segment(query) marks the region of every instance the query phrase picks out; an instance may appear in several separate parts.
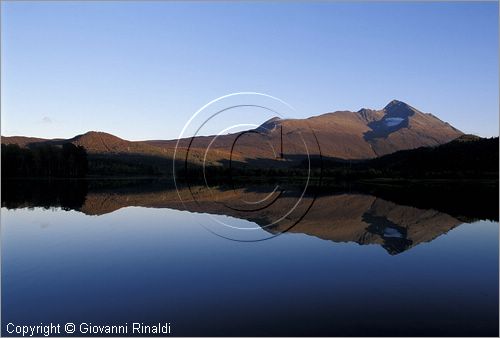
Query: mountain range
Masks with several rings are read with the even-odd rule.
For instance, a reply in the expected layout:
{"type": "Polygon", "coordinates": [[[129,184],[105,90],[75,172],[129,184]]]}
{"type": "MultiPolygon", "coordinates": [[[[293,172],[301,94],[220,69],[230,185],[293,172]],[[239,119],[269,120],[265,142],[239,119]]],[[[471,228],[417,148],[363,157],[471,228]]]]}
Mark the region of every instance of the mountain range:
{"type": "Polygon", "coordinates": [[[314,156],[321,155],[326,158],[349,160],[371,159],[402,150],[412,149],[425,146],[434,146],[446,143],[463,135],[461,131],[431,114],[422,112],[404,102],[393,100],[382,109],[378,110],[364,108],[357,111],[338,111],[304,119],[270,119],[251,132],[242,132],[217,136],[203,136],[178,140],[161,140],[129,141],[104,132],[91,131],[68,139],[47,139],[20,136],[2,137],[1,144],[16,144],[22,147],[34,147],[42,145],[58,145],[69,143],[85,148],[90,158],[105,167],[104,161],[116,161],[132,166],[136,163],[162,168],[162,172],[170,169],[175,147],[179,142],[178,155],[180,160],[184,160],[188,147],[189,151],[187,158],[189,163],[199,164],[206,158],[205,164],[219,166],[225,164],[229,160],[248,163],[259,163],[266,167],[272,162],[281,166],[294,166],[304,160],[308,154],[314,156]]]}

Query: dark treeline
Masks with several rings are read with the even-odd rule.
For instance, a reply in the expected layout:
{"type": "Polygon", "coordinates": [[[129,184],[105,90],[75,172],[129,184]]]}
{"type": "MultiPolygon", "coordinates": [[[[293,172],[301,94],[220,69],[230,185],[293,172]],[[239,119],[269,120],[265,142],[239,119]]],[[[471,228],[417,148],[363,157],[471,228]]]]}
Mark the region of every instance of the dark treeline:
{"type": "Polygon", "coordinates": [[[400,151],[371,160],[364,164],[360,164],[360,168],[372,168],[381,172],[387,176],[397,175],[402,177],[417,178],[487,178],[498,179],[499,169],[499,137],[494,138],[484,138],[472,140],[466,138],[457,140],[435,147],[423,147],[411,150],[400,151]]]}
{"type": "MultiPolygon", "coordinates": [[[[499,143],[497,138],[485,139],[464,137],[449,143],[434,147],[425,147],[397,152],[369,160],[349,160],[312,156],[310,163],[304,160],[272,162],[267,159],[236,163],[231,167],[224,160],[218,165],[203,167],[190,163],[186,167],[183,161],[177,165],[176,177],[193,180],[215,182],[227,180],[242,180],[273,181],[281,177],[286,177],[294,181],[308,179],[321,179],[350,181],[364,179],[388,178],[397,179],[487,179],[498,180],[499,143]]],[[[21,148],[16,145],[2,145],[2,177],[60,177],[71,178],[88,176],[92,177],[107,177],[111,176],[124,177],[144,176],[153,177],[172,176],[172,164],[171,159],[154,156],[147,156],[135,154],[92,154],[87,156],[84,148],[68,143],[61,145],[44,145],[28,148],[21,148]]]]}
{"type": "Polygon", "coordinates": [[[461,139],[433,147],[424,147],[408,150],[404,150],[372,159],[352,161],[324,158],[321,164],[316,158],[315,163],[316,168],[320,166],[323,168],[322,173],[324,177],[335,177],[339,179],[371,179],[375,178],[412,179],[489,179],[498,180],[499,168],[499,138],[461,139]]]}
{"type": "Polygon", "coordinates": [[[88,165],[86,150],[80,146],[76,146],[70,143],[67,143],[60,146],[54,145],[43,145],[30,148],[22,148],[15,144],[1,145],[2,177],[48,177],[71,178],[85,177],[87,175],[88,165]]]}
{"type": "Polygon", "coordinates": [[[217,181],[218,179],[272,181],[279,177],[287,177],[294,180],[302,180],[308,177],[314,179],[322,178],[348,181],[383,178],[396,179],[485,179],[498,180],[499,166],[499,138],[495,138],[461,139],[445,144],[433,147],[423,147],[415,149],[399,151],[391,154],[368,160],[347,160],[315,156],[311,156],[311,162],[303,160],[301,164],[294,167],[270,168],[252,167],[251,165],[233,168],[222,166],[205,168],[205,178],[203,174],[203,168],[195,165],[189,165],[187,169],[180,166],[176,173],[179,177],[194,180],[209,179],[217,181]]]}

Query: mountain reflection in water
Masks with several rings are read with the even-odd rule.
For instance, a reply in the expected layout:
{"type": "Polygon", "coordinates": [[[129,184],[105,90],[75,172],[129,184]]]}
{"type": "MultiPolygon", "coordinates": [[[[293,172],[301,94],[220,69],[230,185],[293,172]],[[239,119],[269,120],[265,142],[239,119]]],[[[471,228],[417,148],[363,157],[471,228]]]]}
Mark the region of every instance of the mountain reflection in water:
{"type": "Polygon", "coordinates": [[[302,196],[304,187],[280,183],[276,186],[252,184],[242,187],[223,184],[212,187],[192,185],[179,185],[177,190],[169,181],[159,180],[56,181],[9,181],[2,184],[2,207],[10,208],[37,207],[59,207],[78,211],[88,215],[102,215],[130,206],[154,208],[165,208],[216,215],[224,215],[256,223],[271,236],[286,232],[304,234],[334,242],[354,242],[361,245],[372,244],[380,245],[391,255],[399,254],[420,244],[431,241],[461,224],[483,219],[498,221],[498,184],[425,184],[419,183],[391,184],[340,184],[318,187],[311,186],[302,196]]]}

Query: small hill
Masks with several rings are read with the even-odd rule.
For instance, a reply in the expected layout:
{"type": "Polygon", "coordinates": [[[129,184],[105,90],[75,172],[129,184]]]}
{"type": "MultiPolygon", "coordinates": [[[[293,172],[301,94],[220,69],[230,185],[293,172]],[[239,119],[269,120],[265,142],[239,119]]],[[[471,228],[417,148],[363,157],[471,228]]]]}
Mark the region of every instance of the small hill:
{"type": "Polygon", "coordinates": [[[8,137],[6,136],[2,136],[1,139],[1,143],[4,144],[16,144],[20,146],[21,147],[26,147],[31,144],[39,143],[49,141],[46,139],[33,137],[17,136],[12,136],[8,137]]]}
{"type": "Polygon", "coordinates": [[[84,134],[75,136],[74,138],[64,141],[66,142],[70,142],[76,145],[83,146],[89,153],[94,154],[110,153],[117,154],[135,154],[158,155],[162,155],[161,149],[147,144],[143,142],[130,141],[122,139],[109,133],[93,131],[91,131],[84,134]]]}
{"type": "Polygon", "coordinates": [[[454,141],[459,142],[472,142],[481,140],[481,137],[475,135],[469,134],[465,134],[455,139],[454,141]]]}

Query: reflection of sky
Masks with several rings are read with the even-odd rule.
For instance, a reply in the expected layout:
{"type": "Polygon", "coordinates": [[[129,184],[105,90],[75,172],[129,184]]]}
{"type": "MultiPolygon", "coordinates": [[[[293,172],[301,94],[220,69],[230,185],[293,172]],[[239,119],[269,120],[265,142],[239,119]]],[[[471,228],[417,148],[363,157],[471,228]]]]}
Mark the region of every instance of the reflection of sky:
{"type": "Polygon", "coordinates": [[[349,243],[336,243],[301,234],[287,234],[268,241],[253,243],[239,243],[225,240],[211,234],[199,225],[207,215],[164,209],[130,207],[100,216],[89,216],[73,211],[54,211],[39,209],[2,210],[2,321],[38,322],[43,321],[94,321],[169,320],[178,334],[202,334],[201,330],[224,328],[248,327],[248,316],[271,330],[287,323],[289,329],[300,323],[309,323],[318,329],[336,323],[334,328],[344,333],[355,323],[358,329],[372,325],[405,328],[419,323],[421,329],[434,326],[444,328],[452,323],[456,329],[471,328],[477,322],[498,317],[498,242],[498,224],[484,221],[460,226],[431,242],[421,244],[396,256],[391,256],[380,246],[349,243]]]}

